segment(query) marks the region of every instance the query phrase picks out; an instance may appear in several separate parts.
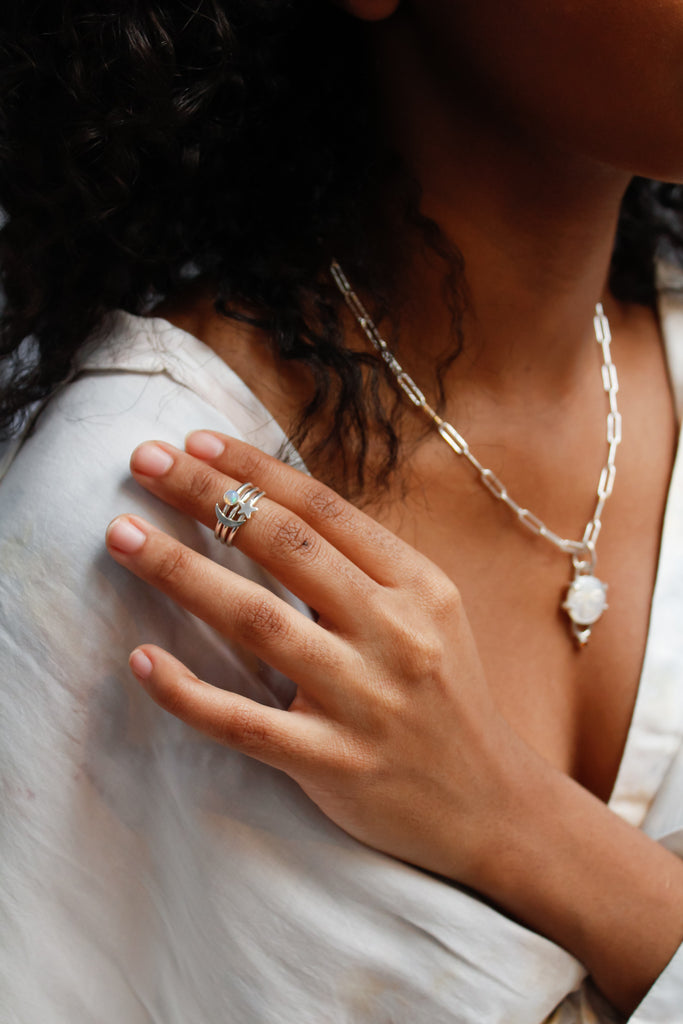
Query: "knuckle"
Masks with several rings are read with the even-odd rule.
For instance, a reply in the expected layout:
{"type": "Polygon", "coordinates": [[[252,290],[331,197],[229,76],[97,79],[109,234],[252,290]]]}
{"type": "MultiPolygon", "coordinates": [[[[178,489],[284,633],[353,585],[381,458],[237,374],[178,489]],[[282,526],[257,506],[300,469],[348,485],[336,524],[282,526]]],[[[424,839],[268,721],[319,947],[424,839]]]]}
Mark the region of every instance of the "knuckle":
{"type": "Polygon", "coordinates": [[[264,722],[251,709],[242,707],[226,709],[219,727],[219,732],[222,738],[227,742],[246,752],[255,752],[262,751],[268,744],[270,738],[268,730],[264,722]]]}
{"type": "Polygon", "coordinates": [[[445,652],[444,644],[440,636],[433,633],[421,633],[415,637],[413,644],[413,658],[415,662],[424,673],[429,676],[439,672],[443,664],[445,652]]]}
{"type": "Polygon", "coordinates": [[[304,514],[318,521],[331,522],[338,522],[342,525],[348,522],[351,515],[351,511],[347,503],[333,491],[327,488],[309,487],[303,495],[303,502],[304,514]]]}
{"type": "Polygon", "coordinates": [[[304,632],[297,640],[297,657],[301,664],[315,666],[329,673],[340,668],[341,664],[341,656],[335,647],[326,643],[315,633],[304,632]]]}
{"type": "Polygon", "coordinates": [[[272,597],[258,595],[245,599],[239,607],[236,614],[235,625],[237,632],[242,639],[257,644],[272,640],[276,638],[280,639],[287,633],[287,627],[281,613],[272,605],[272,597]]]}
{"type": "Polygon", "coordinates": [[[443,665],[445,654],[445,646],[444,631],[431,615],[409,613],[403,610],[389,608],[384,610],[382,631],[402,672],[412,678],[425,679],[439,674],[443,665]]]}
{"type": "Polygon", "coordinates": [[[443,662],[444,652],[444,645],[439,635],[429,630],[415,630],[409,627],[405,627],[397,641],[399,652],[403,663],[411,670],[411,674],[417,674],[421,676],[431,676],[439,670],[443,662]]]}
{"type": "Polygon", "coordinates": [[[462,602],[460,592],[450,578],[441,573],[433,573],[424,575],[422,582],[425,609],[433,620],[440,622],[453,620],[462,613],[462,602]]]}
{"type": "Polygon", "coordinates": [[[414,699],[414,686],[407,688],[397,682],[396,675],[392,674],[378,674],[372,681],[372,701],[364,710],[364,717],[363,726],[379,745],[396,724],[404,721],[409,713],[414,699]]]}
{"type": "Polygon", "coordinates": [[[287,557],[292,554],[304,555],[311,555],[317,548],[315,534],[303,521],[289,515],[276,515],[271,518],[267,528],[268,533],[267,540],[270,552],[275,555],[287,557]]]}
{"type": "Polygon", "coordinates": [[[265,477],[268,469],[268,461],[269,457],[259,450],[247,445],[235,452],[235,462],[238,463],[239,474],[243,480],[252,480],[256,483],[260,477],[265,477]]]}
{"type": "Polygon", "coordinates": [[[188,488],[194,502],[201,505],[207,502],[214,504],[218,498],[220,493],[220,484],[218,481],[217,475],[209,471],[204,467],[198,467],[193,469],[190,473],[188,481],[188,488]]]}
{"type": "Polygon", "coordinates": [[[173,544],[163,549],[158,556],[154,571],[154,575],[157,581],[167,587],[172,587],[180,583],[188,571],[189,552],[179,544],[173,544]]]}

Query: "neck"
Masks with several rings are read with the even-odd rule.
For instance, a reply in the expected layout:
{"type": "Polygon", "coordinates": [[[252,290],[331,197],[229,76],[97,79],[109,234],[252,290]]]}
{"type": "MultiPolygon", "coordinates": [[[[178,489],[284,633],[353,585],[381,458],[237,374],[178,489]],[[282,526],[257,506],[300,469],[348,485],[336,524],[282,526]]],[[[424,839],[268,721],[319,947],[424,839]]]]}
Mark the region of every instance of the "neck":
{"type": "MultiPolygon", "coordinates": [[[[585,366],[585,355],[594,344],[592,318],[596,301],[604,300],[609,313],[618,318],[618,310],[606,294],[606,283],[621,200],[630,176],[592,160],[526,137],[523,129],[476,97],[466,83],[446,81],[436,62],[420,48],[419,34],[412,31],[408,14],[376,27],[383,114],[392,134],[391,140],[422,187],[422,211],[436,221],[446,238],[461,251],[465,266],[467,308],[464,319],[465,357],[454,372],[478,375],[490,386],[516,389],[521,374],[529,375],[530,367],[546,387],[565,387],[585,366]]],[[[403,343],[412,346],[416,369],[422,357],[426,365],[443,347],[451,326],[442,298],[443,265],[417,247],[401,284],[406,300],[403,310],[403,343]]]]}

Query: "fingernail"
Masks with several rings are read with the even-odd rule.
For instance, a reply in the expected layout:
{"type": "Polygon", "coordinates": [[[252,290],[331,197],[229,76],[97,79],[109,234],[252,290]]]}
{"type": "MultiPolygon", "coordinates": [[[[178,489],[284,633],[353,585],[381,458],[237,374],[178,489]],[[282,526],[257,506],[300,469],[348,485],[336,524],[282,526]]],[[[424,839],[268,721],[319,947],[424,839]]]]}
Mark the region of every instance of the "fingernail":
{"type": "Polygon", "coordinates": [[[185,441],[186,451],[197,458],[206,459],[212,459],[217,457],[223,453],[225,449],[225,444],[213,435],[204,431],[197,431],[189,434],[185,441]]]}
{"type": "Polygon", "coordinates": [[[122,516],[112,521],[107,530],[106,537],[108,546],[126,554],[132,554],[140,550],[146,539],[146,534],[127,518],[122,516]]]}
{"type": "Polygon", "coordinates": [[[152,477],[158,477],[164,475],[173,465],[173,457],[166,451],[154,443],[147,442],[138,447],[132,454],[130,464],[132,469],[141,474],[152,477]]]}
{"type": "Polygon", "coordinates": [[[139,649],[135,649],[131,654],[129,658],[129,664],[132,671],[139,679],[144,680],[148,678],[153,669],[153,663],[145,653],[139,649]]]}

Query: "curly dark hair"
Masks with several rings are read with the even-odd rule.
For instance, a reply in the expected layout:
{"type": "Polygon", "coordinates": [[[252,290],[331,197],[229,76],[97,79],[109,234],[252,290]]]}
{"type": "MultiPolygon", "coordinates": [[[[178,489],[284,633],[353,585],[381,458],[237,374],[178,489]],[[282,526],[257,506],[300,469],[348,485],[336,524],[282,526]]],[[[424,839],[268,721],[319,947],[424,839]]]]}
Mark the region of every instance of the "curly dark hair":
{"type": "MultiPolygon", "coordinates": [[[[381,369],[373,356],[350,353],[343,344],[338,301],[326,272],[332,253],[339,255],[355,280],[378,297],[378,316],[386,313],[395,265],[385,230],[377,223],[378,195],[392,181],[404,216],[450,264],[454,315],[453,355],[457,352],[460,265],[433,225],[419,214],[419,191],[378,140],[361,25],[323,0],[201,0],[118,4],[105,0],[6,0],[0,20],[0,203],[6,214],[0,233],[0,269],[5,300],[0,329],[0,431],[12,432],[32,404],[50,394],[71,372],[75,355],[109,310],[146,311],[154,298],[173,294],[189,276],[200,275],[211,283],[218,311],[240,318],[249,309],[256,324],[267,329],[277,354],[297,362],[311,374],[313,397],[292,433],[295,445],[304,435],[308,421],[330,400],[334,410],[329,434],[318,444],[318,455],[332,444],[346,456],[345,468],[362,488],[369,425],[380,426],[387,445],[386,471],[396,464],[398,403],[385,410],[378,396],[381,369]]],[[[653,256],[664,240],[674,254],[683,249],[681,188],[635,179],[625,198],[612,268],[612,289],[618,297],[653,303],[653,256]]]]}

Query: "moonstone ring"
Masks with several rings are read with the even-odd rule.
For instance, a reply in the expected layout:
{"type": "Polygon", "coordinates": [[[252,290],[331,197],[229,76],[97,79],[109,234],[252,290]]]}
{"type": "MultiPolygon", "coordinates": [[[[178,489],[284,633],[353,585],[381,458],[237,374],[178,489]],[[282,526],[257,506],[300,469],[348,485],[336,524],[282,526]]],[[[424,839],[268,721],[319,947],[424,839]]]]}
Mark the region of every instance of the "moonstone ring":
{"type": "Polygon", "coordinates": [[[217,503],[215,509],[217,520],[215,531],[215,535],[218,540],[227,545],[231,545],[238,530],[248,520],[257,509],[256,502],[266,493],[251,483],[244,483],[236,489],[226,491],[223,496],[223,506],[217,503]]]}

